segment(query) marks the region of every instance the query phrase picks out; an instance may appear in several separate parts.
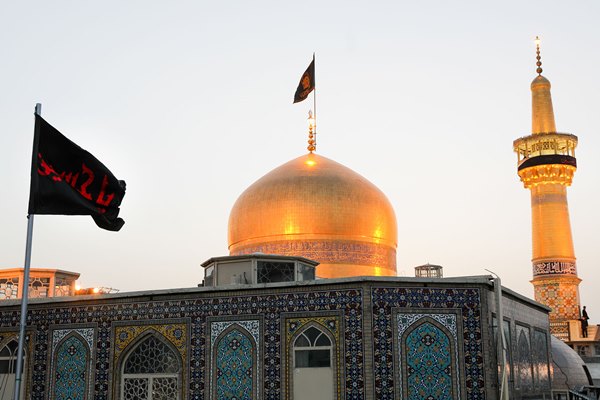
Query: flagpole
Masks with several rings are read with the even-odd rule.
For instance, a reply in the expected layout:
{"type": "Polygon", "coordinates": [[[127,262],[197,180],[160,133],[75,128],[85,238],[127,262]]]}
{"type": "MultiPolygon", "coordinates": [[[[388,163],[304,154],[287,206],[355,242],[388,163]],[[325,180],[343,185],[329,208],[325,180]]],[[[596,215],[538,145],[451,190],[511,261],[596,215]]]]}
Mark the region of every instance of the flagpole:
{"type": "MultiPolygon", "coordinates": [[[[314,117],[315,123],[314,130],[315,150],[316,152],[317,142],[317,119],[316,98],[316,70],[315,71],[313,81],[314,86],[313,93],[313,97],[314,117]]],[[[313,63],[316,63],[315,62],[315,52],[313,52],[313,63]]],[[[316,64],[314,64],[315,68],[316,68],[316,64]]]]}
{"type": "MultiPolygon", "coordinates": [[[[17,354],[17,360],[15,382],[14,400],[19,400],[20,398],[23,369],[23,359],[22,355],[25,347],[25,335],[27,319],[28,298],[29,276],[30,272],[31,256],[33,232],[34,214],[28,214],[27,235],[23,282],[21,283],[22,293],[20,326],[19,339],[17,354]]],[[[41,104],[37,103],[35,107],[35,115],[41,115],[41,104]]]]}

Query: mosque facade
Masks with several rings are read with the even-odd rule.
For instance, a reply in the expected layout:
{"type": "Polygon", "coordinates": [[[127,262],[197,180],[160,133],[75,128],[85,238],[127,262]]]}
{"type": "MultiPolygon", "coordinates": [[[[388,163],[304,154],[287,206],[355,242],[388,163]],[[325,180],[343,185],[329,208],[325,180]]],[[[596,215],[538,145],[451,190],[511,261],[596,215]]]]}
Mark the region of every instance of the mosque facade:
{"type": "MultiPolygon", "coordinates": [[[[27,318],[24,382],[22,399],[119,400],[371,400],[426,400],[567,399],[570,388],[590,384],[582,366],[569,359],[575,353],[569,347],[560,351],[563,360],[551,362],[555,344],[550,332],[556,317],[573,318],[578,303],[576,271],[568,268],[557,275],[540,267],[533,280],[539,302],[552,298],[550,280],[571,297],[552,309],[501,286],[489,276],[454,278],[396,278],[397,225],[393,208],[383,193],[360,174],[316,153],[311,129],[309,153],[283,164],[254,183],[239,197],[230,214],[228,243],[230,255],[206,261],[203,283],[194,288],[125,293],[37,298],[30,302],[27,318]],[[555,386],[564,372],[563,386],[555,386]],[[574,365],[578,372],[566,371],[574,365]]],[[[545,222],[556,218],[555,230],[570,241],[565,186],[574,169],[572,164],[553,161],[574,158],[574,137],[553,133],[554,129],[534,127],[534,135],[514,142],[520,158],[519,172],[543,218],[534,217],[534,237],[542,243],[539,253],[534,253],[534,265],[550,262],[574,263],[573,242],[564,244],[562,253],[546,252],[545,222]],[[546,154],[545,142],[555,150],[567,146],[563,153],[546,154]],[[546,175],[562,182],[544,181],[546,175]]],[[[0,302],[0,400],[12,399],[21,306],[18,297],[0,302]]],[[[551,106],[548,81],[539,77],[534,81],[534,121],[536,104],[540,104],[539,121],[549,122],[551,106]]]]}
{"type": "MultiPolygon", "coordinates": [[[[312,399],[498,399],[498,368],[496,349],[495,293],[488,277],[432,279],[368,277],[313,280],[302,282],[223,286],[91,296],[34,299],[30,305],[24,381],[27,399],[312,399]]],[[[506,289],[502,295],[506,311],[503,324],[510,344],[508,363],[513,398],[550,396],[549,328],[546,308],[506,289]]],[[[19,303],[16,299],[0,303],[0,355],[5,348],[14,350],[18,333],[19,303]]],[[[0,358],[0,366],[8,363],[9,357],[0,358]]],[[[5,370],[0,376],[7,383],[8,375],[5,370]]]]}

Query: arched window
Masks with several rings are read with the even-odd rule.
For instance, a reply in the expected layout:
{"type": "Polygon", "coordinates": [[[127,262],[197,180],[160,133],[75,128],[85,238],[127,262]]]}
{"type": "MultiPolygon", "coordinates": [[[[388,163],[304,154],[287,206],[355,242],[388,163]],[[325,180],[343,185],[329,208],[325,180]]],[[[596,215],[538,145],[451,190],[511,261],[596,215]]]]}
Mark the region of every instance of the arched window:
{"type": "Polygon", "coordinates": [[[549,370],[547,340],[546,333],[541,331],[535,330],[533,336],[533,341],[532,345],[533,349],[532,356],[533,356],[534,378],[535,383],[534,387],[542,389],[542,390],[549,389],[549,370]]]}
{"type": "Polygon", "coordinates": [[[181,358],[177,352],[169,345],[154,335],[149,335],[141,341],[129,352],[122,364],[121,379],[121,400],[177,400],[181,398],[182,375],[181,358]]]}
{"type": "Polygon", "coordinates": [[[293,345],[293,363],[294,369],[293,378],[293,395],[294,400],[329,400],[334,399],[334,366],[333,357],[334,349],[331,338],[323,331],[314,326],[310,326],[299,334],[295,339],[293,345]]]}
{"type": "Polygon", "coordinates": [[[405,367],[407,399],[426,399],[449,400],[456,398],[453,380],[453,374],[456,380],[456,371],[453,364],[453,351],[450,337],[441,329],[429,320],[420,324],[406,335],[405,343],[406,361],[405,367]]]}
{"type": "Polygon", "coordinates": [[[253,341],[250,336],[244,331],[236,327],[224,332],[220,336],[216,343],[215,350],[215,376],[213,377],[215,384],[215,392],[213,396],[214,400],[252,400],[258,397],[254,396],[256,390],[256,349],[253,341]]]}
{"type": "Polygon", "coordinates": [[[528,390],[533,390],[531,356],[529,338],[527,329],[518,326],[518,331],[519,329],[517,344],[517,367],[516,384],[517,388],[527,391],[528,390]]]}
{"type": "Polygon", "coordinates": [[[57,349],[55,359],[54,388],[54,399],[61,400],[82,400],[86,399],[88,374],[89,352],[87,345],[77,335],[72,335],[63,340],[57,349]]]}
{"type": "Polygon", "coordinates": [[[294,368],[316,368],[331,367],[332,349],[331,341],[325,333],[314,327],[310,327],[300,334],[296,339],[294,345],[294,368]]]}
{"type": "MultiPolygon", "coordinates": [[[[0,400],[13,400],[16,374],[18,343],[16,339],[10,341],[0,348],[0,400]]],[[[21,399],[25,399],[25,385],[21,385],[21,399]]],[[[23,376],[25,376],[25,360],[23,361],[23,376]]],[[[25,359],[25,351],[22,356],[25,359]]],[[[25,382],[26,380],[21,381],[25,382]]]]}

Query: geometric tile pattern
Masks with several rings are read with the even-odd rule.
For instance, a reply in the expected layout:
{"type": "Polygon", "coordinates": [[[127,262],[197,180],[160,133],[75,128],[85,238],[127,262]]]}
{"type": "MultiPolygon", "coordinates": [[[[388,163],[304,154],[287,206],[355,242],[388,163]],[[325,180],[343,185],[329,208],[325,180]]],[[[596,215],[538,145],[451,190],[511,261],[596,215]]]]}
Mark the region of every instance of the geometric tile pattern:
{"type": "MultiPolygon", "coordinates": [[[[83,398],[89,398],[89,383],[92,379],[92,369],[95,328],[72,328],[70,329],[57,329],[52,331],[52,342],[50,345],[50,352],[51,356],[50,361],[50,366],[49,370],[56,372],[61,367],[56,364],[59,358],[61,353],[57,353],[59,344],[68,336],[76,337],[81,341],[86,350],[86,360],[85,381],[87,381],[84,387],[85,397],[83,398]]],[[[50,391],[56,393],[57,390],[56,385],[56,373],[52,378],[50,391]]]]}
{"type": "Polygon", "coordinates": [[[448,336],[443,331],[430,322],[423,322],[408,334],[402,344],[406,352],[407,386],[407,399],[412,400],[432,399],[441,400],[450,400],[454,398],[452,379],[452,350],[448,336]]]}
{"type": "Polygon", "coordinates": [[[89,349],[78,336],[70,336],[64,341],[56,351],[56,364],[54,376],[54,394],[53,399],[60,400],[84,400],[86,397],[86,379],[89,356],[89,349]]]}
{"type": "Polygon", "coordinates": [[[562,278],[558,277],[553,279],[533,280],[535,300],[551,308],[550,317],[551,321],[555,321],[579,319],[579,290],[578,292],[579,278],[566,277],[562,278]]]}
{"type": "Polygon", "coordinates": [[[402,398],[401,394],[395,394],[396,387],[394,365],[394,325],[392,315],[395,309],[404,309],[408,308],[417,309],[423,314],[431,313],[438,314],[437,310],[451,310],[458,315],[457,325],[461,323],[463,357],[461,361],[459,370],[464,371],[464,383],[458,382],[465,390],[464,396],[470,400],[485,400],[484,373],[484,365],[481,320],[481,303],[480,292],[479,288],[473,288],[389,287],[378,287],[371,290],[371,299],[373,310],[373,333],[375,388],[375,397],[380,400],[393,400],[402,398]]]}
{"type": "MultiPolygon", "coordinates": [[[[334,289],[299,288],[288,292],[257,294],[249,293],[215,296],[191,296],[180,299],[123,301],[119,299],[102,301],[97,303],[86,302],[40,305],[29,309],[27,319],[28,327],[32,327],[33,342],[35,346],[31,360],[31,377],[28,387],[30,400],[45,400],[47,396],[47,364],[50,341],[48,333],[52,325],[70,326],[77,323],[97,324],[95,356],[92,396],[95,400],[107,400],[114,387],[112,366],[116,365],[111,358],[111,351],[117,354],[124,349],[124,342],[145,326],[158,331],[164,336],[179,350],[176,332],[161,332],[161,326],[169,325],[169,321],[180,321],[185,318],[189,321],[179,333],[186,336],[189,328],[184,367],[189,369],[184,376],[190,377],[184,384],[185,399],[198,400],[205,399],[205,392],[208,388],[206,354],[205,350],[210,337],[208,320],[213,317],[227,317],[236,320],[241,316],[264,315],[264,356],[262,388],[264,400],[278,400],[282,398],[281,370],[282,313],[308,313],[339,312],[343,320],[344,362],[343,386],[346,400],[364,400],[362,288],[334,289]],[[141,327],[133,330],[121,329],[125,325],[141,327]],[[149,326],[143,324],[150,320],[162,322],[149,326]],[[128,333],[124,340],[120,333],[128,333]]],[[[0,327],[18,329],[20,310],[14,309],[0,311],[0,327]]]]}
{"type": "Polygon", "coordinates": [[[78,329],[61,329],[53,331],[52,340],[52,346],[54,349],[57,345],[63,338],[72,333],[76,333],[84,339],[89,349],[92,349],[94,345],[93,341],[94,339],[94,332],[95,332],[94,328],[80,328],[78,329]]]}
{"type": "Polygon", "coordinates": [[[151,393],[153,399],[176,400],[180,398],[180,387],[182,367],[180,357],[175,349],[160,338],[160,334],[153,332],[149,334],[143,335],[135,345],[130,345],[132,349],[128,354],[117,371],[123,374],[117,373],[115,379],[122,387],[122,395],[118,397],[123,400],[141,400],[149,398],[151,393]]]}
{"type": "MultiPolygon", "coordinates": [[[[214,380],[216,376],[218,382],[221,376],[222,383],[228,383],[225,377],[235,377],[239,374],[247,373],[249,395],[251,399],[260,386],[261,357],[260,350],[261,339],[260,334],[260,320],[228,320],[211,322],[210,326],[210,352],[212,361],[210,367],[210,392],[215,394],[215,384],[214,380]],[[217,344],[217,339],[223,332],[232,327],[234,328],[217,344]],[[219,370],[228,369],[225,373],[219,373],[219,370]],[[235,368],[227,369],[227,367],[235,364],[235,368]],[[235,337],[231,337],[233,331],[235,337]],[[248,336],[253,339],[249,340],[248,336]]],[[[216,393],[222,393],[226,392],[222,384],[216,383],[216,393]]],[[[217,394],[217,398],[230,398],[225,395],[217,394]]]]}
{"type": "MultiPolygon", "coordinates": [[[[183,386],[187,383],[185,374],[183,373],[186,369],[188,364],[187,359],[188,355],[187,350],[187,337],[188,333],[186,325],[180,322],[168,323],[161,324],[146,320],[144,324],[121,325],[114,327],[114,352],[112,361],[112,365],[118,368],[122,365],[122,353],[128,346],[142,335],[150,333],[150,336],[143,341],[146,342],[153,334],[162,337],[175,347],[181,358],[181,364],[184,368],[180,372],[182,375],[183,386]]],[[[153,351],[158,351],[158,347],[152,346],[153,351]]],[[[161,343],[157,343],[158,346],[165,346],[161,343]]],[[[114,384],[119,384],[115,379],[114,384]]],[[[157,338],[153,340],[159,341],[157,338]]]]}
{"type": "MultiPolygon", "coordinates": [[[[126,349],[128,345],[143,333],[150,330],[158,332],[172,344],[174,345],[181,355],[184,366],[186,363],[186,338],[187,330],[185,324],[166,324],[162,325],[154,324],[151,325],[118,326],[115,330],[115,343],[114,360],[117,361],[122,352],[126,349]]],[[[115,365],[119,365],[117,362],[115,365]]]]}
{"type": "Polygon", "coordinates": [[[460,399],[460,385],[456,384],[459,371],[458,336],[456,321],[456,314],[449,314],[397,313],[396,317],[397,325],[397,347],[400,353],[398,359],[403,361],[406,366],[409,377],[402,377],[402,369],[398,370],[398,382],[399,392],[403,394],[403,378],[407,379],[407,391],[409,399],[427,398],[431,397],[439,400],[453,398],[454,391],[460,399]],[[447,329],[451,337],[433,324],[426,319],[433,319],[447,329]],[[418,325],[409,336],[403,338],[405,332],[415,324],[418,325]]]}
{"type": "Polygon", "coordinates": [[[220,338],[216,346],[215,362],[216,376],[215,388],[216,393],[214,400],[252,400],[255,398],[254,393],[256,366],[256,344],[246,334],[235,328],[233,328],[220,338]]]}

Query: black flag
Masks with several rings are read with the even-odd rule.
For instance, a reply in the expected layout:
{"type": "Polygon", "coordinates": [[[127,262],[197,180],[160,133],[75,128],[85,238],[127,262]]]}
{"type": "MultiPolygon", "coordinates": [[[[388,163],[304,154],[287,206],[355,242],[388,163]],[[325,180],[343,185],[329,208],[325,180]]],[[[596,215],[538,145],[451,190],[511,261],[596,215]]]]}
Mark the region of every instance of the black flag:
{"type": "Polygon", "coordinates": [[[294,103],[300,102],[306,99],[309,94],[314,90],[315,86],[315,65],[314,54],[313,59],[301,78],[297,89],[294,96],[294,103]]]}
{"type": "Polygon", "coordinates": [[[125,182],[119,180],[98,160],[94,156],[71,141],[48,123],[36,113],[31,175],[31,183],[29,205],[29,214],[64,215],[91,215],[97,225],[101,228],[112,231],[119,231],[125,222],[118,217],[120,204],[125,193],[125,182]]]}

